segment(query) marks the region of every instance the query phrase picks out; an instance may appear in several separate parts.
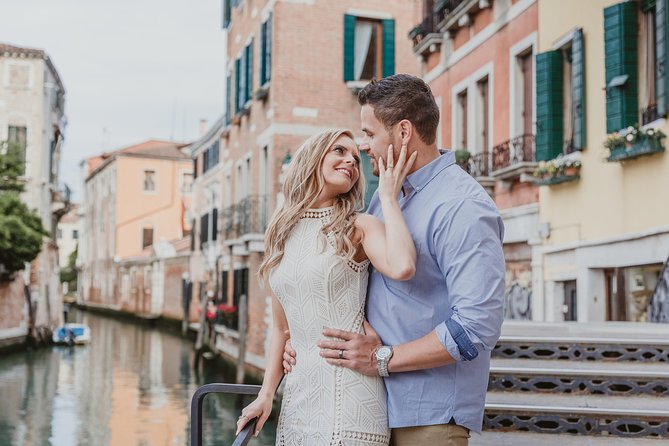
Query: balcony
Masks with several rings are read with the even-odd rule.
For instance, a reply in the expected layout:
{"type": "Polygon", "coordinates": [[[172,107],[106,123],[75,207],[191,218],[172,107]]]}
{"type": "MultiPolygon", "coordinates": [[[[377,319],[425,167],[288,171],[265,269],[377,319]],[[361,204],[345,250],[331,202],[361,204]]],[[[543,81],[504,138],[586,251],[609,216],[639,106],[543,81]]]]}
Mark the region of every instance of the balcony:
{"type": "Polygon", "coordinates": [[[437,0],[434,10],[436,17],[436,28],[442,32],[451,31],[462,27],[469,26],[471,22],[471,16],[481,10],[491,7],[491,2],[488,0],[437,0]]]}
{"type": "Polygon", "coordinates": [[[413,49],[415,54],[425,56],[433,52],[437,51],[438,46],[440,46],[442,41],[442,34],[436,29],[437,17],[436,12],[430,12],[423,21],[411,30],[408,37],[413,41],[413,49]]]}
{"type": "Polygon", "coordinates": [[[531,134],[524,134],[519,136],[515,137],[493,147],[493,161],[491,176],[500,180],[509,181],[526,178],[526,174],[530,174],[536,169],[537,165],[535,157],[535,136],[531,134]]]}
{"type": "Polygon", "coordinates": [[[258,246],[258,242],[262,245],[269,218],[268,203],[268,195],[250,195],[243,199],[238,203],[225,209],[222,214],[223,224],[223,231],[227,245],[249,244],[248,250],[251,251],[263,250],[263,246],[258,246]]]}
{"type": "Polygon", "coordinates": [[[480,183],[489,194],[492,194],[494,187],[495,179],[490,176],[490,158],[488,152],[474,153],[465,162],[459,165],[480,183]]]}

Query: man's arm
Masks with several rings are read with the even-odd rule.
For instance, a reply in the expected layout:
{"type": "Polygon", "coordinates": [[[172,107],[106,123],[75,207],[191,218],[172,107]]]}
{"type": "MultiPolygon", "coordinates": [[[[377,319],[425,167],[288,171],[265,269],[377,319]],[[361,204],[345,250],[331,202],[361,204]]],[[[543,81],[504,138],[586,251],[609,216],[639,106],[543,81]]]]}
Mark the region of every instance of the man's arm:
{"type": "MultiPolygon", "coordinates": [[[[502,247],[503,227],[497,212],[483,201],[465,200],[449,210],[451,218],[443,218],[443,222],[434,232],[435,257],[447,283],[453,314],[424,337],[394,347],[394,354],[388,365],[389,372],[411,371],[441,366],[457,361],[472,360],[483,350],[491,350],[499,337],[503,315],[504,286],[505,272],[502,247]]],[[[331,364],[350,368],[368,375],[379,375],[373,355],[382,341],[367,323],[364,335],[329,329],[323,331],[324,336],[340,338],[344,341],[320,341],[321,355],[331,364]],[[343,349],[343,359],[339,358],[339,351],[343,349]]]]}

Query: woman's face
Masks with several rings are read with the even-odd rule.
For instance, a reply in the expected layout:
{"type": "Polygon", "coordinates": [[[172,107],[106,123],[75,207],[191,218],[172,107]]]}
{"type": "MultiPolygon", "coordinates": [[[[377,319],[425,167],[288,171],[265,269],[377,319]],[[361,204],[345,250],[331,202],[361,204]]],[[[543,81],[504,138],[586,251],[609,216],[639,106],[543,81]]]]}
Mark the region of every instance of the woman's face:
{"type": "Polygon", "coordinates": [[[360,157],[359,151],[355,142],[348,136],[342,134],[327,150],[327,152],[322,162],[321,169],[324,181],[324,186],[323,195],[333,198],[341,194],[349,192],[359,179],[360,175],[359,171],[360,157]]]}

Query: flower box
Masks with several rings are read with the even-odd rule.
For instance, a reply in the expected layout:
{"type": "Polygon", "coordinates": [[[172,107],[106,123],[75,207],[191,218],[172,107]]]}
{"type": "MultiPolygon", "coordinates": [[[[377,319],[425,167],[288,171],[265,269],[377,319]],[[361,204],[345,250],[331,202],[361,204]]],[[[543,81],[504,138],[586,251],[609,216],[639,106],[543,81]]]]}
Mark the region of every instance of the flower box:
{"type": "Polygon", "coordinates": [[[609,149],[609,155],[606,160],[610,162],[615,162],[632,159],[647,155],[663,152],[665,149],[662,143],[662,139],[665,138],[665,134],[659,130],[651,129],[644,130],[636,127],[629,127],[622,132],[610,135],[604,143],[605,148],[609,149]]]}

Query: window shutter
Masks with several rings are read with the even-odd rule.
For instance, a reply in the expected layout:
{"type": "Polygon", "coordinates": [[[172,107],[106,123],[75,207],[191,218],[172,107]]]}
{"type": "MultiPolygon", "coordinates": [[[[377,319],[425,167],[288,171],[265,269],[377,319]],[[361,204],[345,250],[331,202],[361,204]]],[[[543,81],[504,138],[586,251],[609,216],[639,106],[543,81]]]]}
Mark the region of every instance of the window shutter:
{"type": "Polygon", "coordinates": [[[228,28],[230,24],[231,14],[231,4],[232,0],[223,0],[223,28],[226,29],[228,28]]]}
{"type": "Polygon", "coordinates": [[[259,69],[259,82],[260,86],[264,85],[266,81],[265,75],[266,55],[266,45],[267,21],[261,24],[260,40],[259,69]]]}
{"type": "Polygon", "coordinates": [[[262,86],[269,82],[271,75],[271,24],[272,16],[270,13],[268,20],[262,24],[261,29],[260,45],[261,45],[259,57],[260,55],[260,86],[262,86]]]}
{"type": "Polygon", "coordinates": [[[241,72],[240,74],[241,66],[241,60],[237,59],[235,62],[235,95],[234,99],[235,109],[235,116],[240,110],[240,105],[241,100],[240,95],[240,84],[241,72]]]}
{"type": "Polygon", "coordinates": [[[605,48],[606,92],[607,132],[611,133],[638,123],[638,58],[637,35],[637,14],[635,2],[623,2],[604,9],[605,48]],[[616,86],[609,85],[613,79],[622,76],[627,76],[626,80],[622,85],[616,86]]]}
{"type": "Polygon", "coordinates": [[[586,142],[586,109],[585,86],[585,74],[584,41],[582,28],[575,31],[572,43],[572,86],[573,90],[572,97],[573,117],[574,121],[573,126],[573,147],[578,150],[585,148],[586,142]]]}
{"type": "Polygon", "coordinates": [[[208,213],[203,215],[202,215],[200,219],[200,248],[202,248],[202,246],[207,240],[208,242],[208,213]]]}
{"type": "Polygon", "coordinates": [[[354,81],[354,58],[355,50],[354,46],[355,36],[355,16],[349,15],[344,15],[344,46],[343,69],[344,81],[354,81]]]}
{"type": "Polygon", "coordinates": [[[198,174],[198,156],[195,156],[195,158],[193,158],[193,179],[196,179],[198,174]]]}
{"type": "Polygon", "coordinates": [[[366,184],[364,200],[364,209],[367,209],[372,198],[378,186],[378,177],[372,174],[372,167],[370,158],[365,152],[361,152],[360,156],[361,160],[361,165],[366,184]]]}
{"type": "Polygon", "coordinates": [[[246,48],[246,77],[246,87],[245,102],[252,99],[253,81],[253,47],[254,40],[253,38],[246,48]]]}
{"type": "Polygon", "coordinates": [[[247,81],[246,69],[247,65],[246,60],[246,48],[242,52],[240,63],[240,72],[239,79],[240,77],[239,96],[239,109],[242,110],[246,101],[246,79],[247,81]]]}
{"type": "Polygon", "coordinates": [[[226,104],[225,115],[226,113],[225,121],[226,125],[229,125],[231,121],[231,103],[232,99],[231,94],[231,87],[232,77],[230,72],[226,77],[226,104]]]}
{"type": "Polygon", "coordinates": [[[217,240],[218,224],[218,210],[217,208],[213,208],[212,213],[212,240],[217,240]]]}
{"type": "Polygon", "coordinates": [[[382,70],[382,77],[390,76],[395,74],[395,21],[391,19],[382,20],[383,55],[382,70]]]}
{"type": "Polygon", "coordinates": [[[669,56],[668,43],[669,39],[668,26],[668,22],[669,18],[668,13],[668,0],[657,0],[655,13],[656,33],[656,85],[658,114],[662,116],[666,115],[669,110],[669,73],[666,72],[669,67],[669,56]]]}
{"type": "Polygon", "coordinates": [[[541,161],[553,159],[562,153],[563,137],[563,56],[561,51],[549,51],[536,55],[536,114],[537,118],[536,145],[536,160],[541,161]]]}

